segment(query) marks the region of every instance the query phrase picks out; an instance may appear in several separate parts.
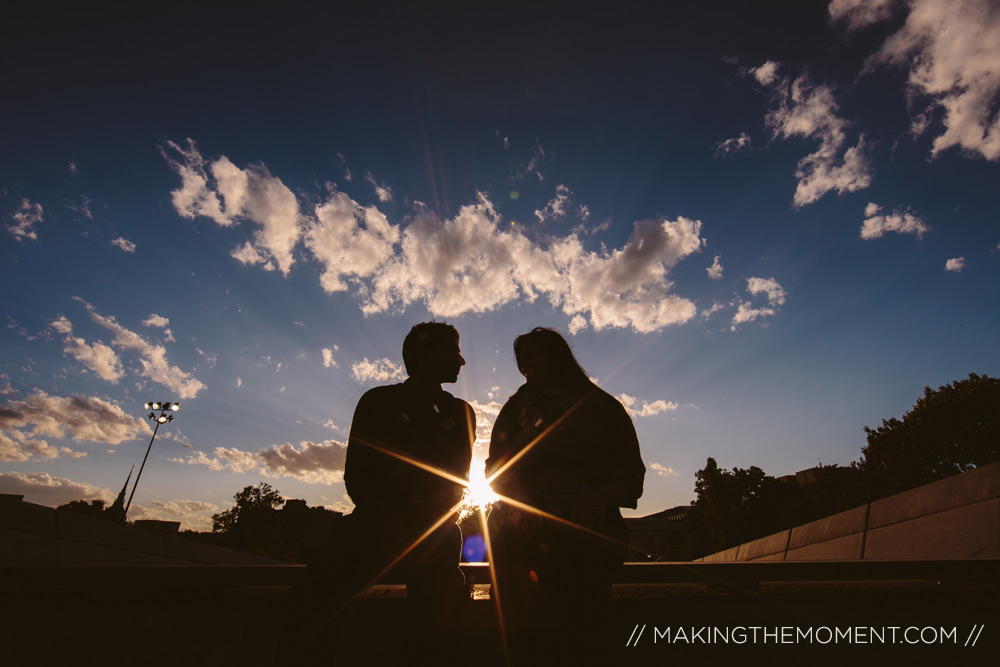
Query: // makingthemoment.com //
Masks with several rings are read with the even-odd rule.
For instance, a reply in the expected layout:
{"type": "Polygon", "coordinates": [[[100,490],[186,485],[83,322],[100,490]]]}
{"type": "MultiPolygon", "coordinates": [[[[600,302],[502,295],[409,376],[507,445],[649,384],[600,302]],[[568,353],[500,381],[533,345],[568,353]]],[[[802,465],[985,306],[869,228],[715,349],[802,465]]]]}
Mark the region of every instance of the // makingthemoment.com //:
{"type": "Polygon", "coordinates": [[[736,645],[779,644],[928,644],[941,644],[975,646],[985,626],[975,624],[968,633],[960,633],[958,627],[912,626],[847,626],[843,627],[835,626],[736,626],[730,627],[708,626],[695,627],[673,626],[660,627],[636,624],[625,644],[628,648],[641,644],[732,644],[736,645]]]}

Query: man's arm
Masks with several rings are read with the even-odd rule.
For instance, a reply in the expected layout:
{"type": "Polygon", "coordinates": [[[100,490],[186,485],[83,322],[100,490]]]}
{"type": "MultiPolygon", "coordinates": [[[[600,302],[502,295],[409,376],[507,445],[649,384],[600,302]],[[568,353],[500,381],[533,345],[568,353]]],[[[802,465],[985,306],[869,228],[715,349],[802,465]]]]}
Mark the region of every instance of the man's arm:
{"type": "Polygon", "coordinates": [[[383,421],[379,419],[379,402],[376,390],[370,390],[362,396],[357,405],[352,420],[346,456],[344,477],[346,489],[356,507],[366,510],[378,510],[384,503],[384,495],[381,488],[385,481],[380,459],[385,459],[383,455],[368,445],[379,443],[385,439],[380,427],[383,421]]]}

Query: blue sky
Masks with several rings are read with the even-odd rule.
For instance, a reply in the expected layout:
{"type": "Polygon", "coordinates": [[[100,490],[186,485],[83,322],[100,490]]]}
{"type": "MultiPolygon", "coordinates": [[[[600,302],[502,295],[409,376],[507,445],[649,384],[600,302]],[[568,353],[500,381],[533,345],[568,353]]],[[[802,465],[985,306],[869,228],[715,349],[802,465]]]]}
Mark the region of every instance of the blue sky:
{"type": "Polygon", "coordinates": [[[400,342],[412,324],[436,317],[457,325],[467,365],[451,391],[476,407],[483,456],[492,418],[520,383],[510,348],[515,336],[541,324],[566,331],[586,371],[632,411],[648,470],[639,515],[691,501],[695,473],[711,455],[724,467],[758,465],[774,476],[859,458],[865,427],[904,413],[923,391],[974,373],[998,374],[1000,9],[984,0],[741,2],[675,10],[628,4],[463,10],[388,4],[320,10],[304,5],[250,5],[235,13],[175,6],[155,16],[76,11],[16,14],[2,27],[4,60],[12,71],[0,117],[0,245],[4,328],[0,332],[0,491],[52,506],[80,498],[113,498],[149,443],[145,400],[179,400],[182,409],[157,437],[129,517],[177,520],[202,530],[244,485],[266,481],[286,496],[345,510],[343,455],[354,405],[366,388],[401,378],[400,342]]]}

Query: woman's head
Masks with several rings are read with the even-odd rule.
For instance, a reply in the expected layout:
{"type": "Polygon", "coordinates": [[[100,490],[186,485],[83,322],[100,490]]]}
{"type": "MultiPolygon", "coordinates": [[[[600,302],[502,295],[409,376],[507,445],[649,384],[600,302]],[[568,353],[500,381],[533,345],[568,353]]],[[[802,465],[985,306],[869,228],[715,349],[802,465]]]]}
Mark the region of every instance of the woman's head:
{"type": "Polygon", "coordinates": [[[544,384],[572,384],[589,381],[587,374],[576,360],[568,343],[558,331],[542,327],[536,327],[531,332],[518,336],[514,342],[515,359],[519,370],[529,382],[544,384]]]}

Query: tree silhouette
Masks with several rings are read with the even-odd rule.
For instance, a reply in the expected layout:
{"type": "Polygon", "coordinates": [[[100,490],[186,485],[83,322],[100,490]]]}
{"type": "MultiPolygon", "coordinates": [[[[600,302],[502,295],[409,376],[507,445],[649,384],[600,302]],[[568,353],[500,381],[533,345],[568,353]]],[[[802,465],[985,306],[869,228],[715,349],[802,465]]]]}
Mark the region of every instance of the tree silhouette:
{"type": "Polygon", "coordinates": [[[266,519],[269,512],[284,504],[285,500],[280,493],[265,482],[260,482],[256,486],[250,485],[245,487],[234,495],[235,507],[212,516],[213,526],[213,532],[227,533],[240,532],[252,530],[252,524],[257,524],[266,519]]]}
{"type": "Polygon", "coordinates": [[[971,373],[967,379],[953,382],[933,390],[928,386],[915,406],[900,419],[891,418],[874,430],[866,426],[867,445],[862,448],[862,456],[858,464],[872,499],[886,496],[1000,460],[1000,380],[971,373]]]}
{"type": "Polygon", "coordinates": [[[102,499],[95,499],[89,502],[86,499],[77,500],[58,506],[56,509],[95,518],[109,519],[112,518],[104,515],[109,511],[105,507],[105,501],[102,499]]]}
{"type": "Polygon", "coordinates": [[[789,512],[801,498],[801,490],[797,484],[789,484],[772,477],[755,465],[746,469],[734,468],[730,471],[719,468],[716,459],[709,457],[704,468],[696,473],[695,490],[698,498],[692,503],[691,522],[699,529],[701,548],[711,550],[723,549],[783,529],[791,518],[789,512]]]}
{"type": "Polygon", "coordinates": [[[213,533],[201,535],[193,534],[188,537],[218,545],[290,562],[306,562],[335,541],[337,523],[343,514],[320,507],[308,507],[305,500],[293,499],[286,500],[268,484],[263,482],[253,486],[247,486],[234,495],[235,505],[229,510],[213,515],[213,533]]]}

